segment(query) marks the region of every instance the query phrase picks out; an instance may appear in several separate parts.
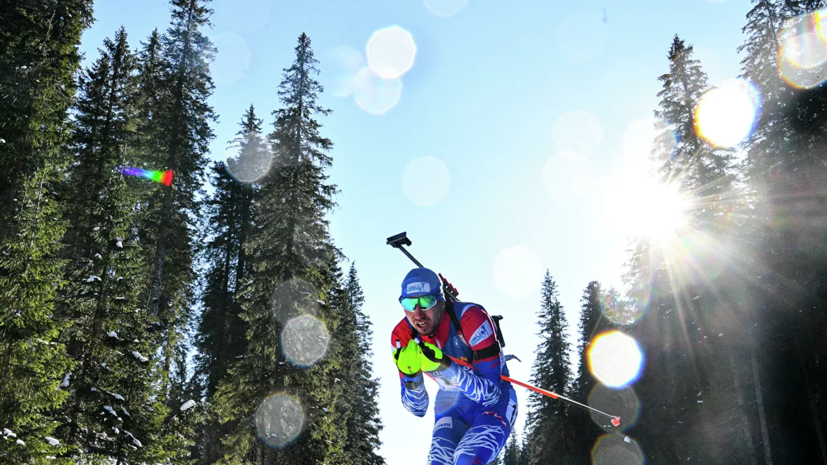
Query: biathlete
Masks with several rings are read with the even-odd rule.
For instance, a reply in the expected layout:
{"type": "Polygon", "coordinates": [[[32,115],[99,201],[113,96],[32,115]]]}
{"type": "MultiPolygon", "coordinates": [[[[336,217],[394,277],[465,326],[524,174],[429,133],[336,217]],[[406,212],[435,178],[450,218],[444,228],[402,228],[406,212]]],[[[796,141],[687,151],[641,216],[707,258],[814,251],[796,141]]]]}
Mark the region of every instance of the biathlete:
{"type": "Polygon", "coordinates": [[[501,379],[501,375],[509,374],[491,319],[482,306],[472,303],[446,301],[441,290],[440,279],[434,272],[426,268],[416,268],[409,272],[402,282],[400,301],[406,316],[394,327],[391,340],[394,360],[399,370],[402,403],[408,411],[419,417],[425,416],[430,399],[424,385],[423,371],[440,385],[435,401],[435,420],[428,464],[433,465],[484,465],[493,461],[505,445],[517,415],[517,401],[515,392],[510,383],[501,379]],[[472,364],[474,370],[452,361],[451,357],[472,364]]]}

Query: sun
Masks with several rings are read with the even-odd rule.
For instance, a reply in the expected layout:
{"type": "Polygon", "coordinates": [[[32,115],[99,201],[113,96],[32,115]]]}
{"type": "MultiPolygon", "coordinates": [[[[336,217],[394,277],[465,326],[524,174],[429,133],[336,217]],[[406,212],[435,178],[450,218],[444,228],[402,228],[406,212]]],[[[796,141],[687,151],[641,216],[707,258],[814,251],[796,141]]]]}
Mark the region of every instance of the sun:
{"type": "Polygon", "coordinates": [[[617,232],[626,237],[630,236],[647,239],[654,243],[662,243],[675,237],[686,225],[689,202],[676,183],[664,183],[648,175],[640,173],[624,176],[619,183],[610,190],[608,201],[610,220],[617,232]]]}

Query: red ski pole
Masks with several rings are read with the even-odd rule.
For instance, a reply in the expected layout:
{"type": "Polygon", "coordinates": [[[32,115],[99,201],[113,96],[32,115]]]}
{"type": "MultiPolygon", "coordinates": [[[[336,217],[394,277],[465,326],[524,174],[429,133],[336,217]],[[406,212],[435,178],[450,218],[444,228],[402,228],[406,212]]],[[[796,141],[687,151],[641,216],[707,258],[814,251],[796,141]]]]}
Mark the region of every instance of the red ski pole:
{"type": "MultiPolygon", "coordinates": [[[[506,381],[518,385],[554,399],[562,400],[596,413],[609,417],[611,420],[612,425],[616,427],[620,425],[620,417],[613,415],[604,412],[561,395],[537,387],[511,378],[501,374],[501,378],[506,381]]],[[[471,364],[466,362],[449,356],[454,362],[472,369],[475,369],[471,364]]]]}

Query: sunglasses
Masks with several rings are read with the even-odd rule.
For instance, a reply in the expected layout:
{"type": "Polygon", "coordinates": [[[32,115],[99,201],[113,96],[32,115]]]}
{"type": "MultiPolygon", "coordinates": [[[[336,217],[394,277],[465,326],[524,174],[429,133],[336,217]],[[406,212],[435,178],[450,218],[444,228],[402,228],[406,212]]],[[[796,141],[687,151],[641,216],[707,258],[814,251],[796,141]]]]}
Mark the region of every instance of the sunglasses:
{"type": "Polygon", "coordinates": [[[422,310],[427,310],[435,306],[438,301],[437,296],[426,295],[417,297],[401,298],[399,300],[403,308],[407,311],[414,311],[416,306],[419,305],[422,310]]]}

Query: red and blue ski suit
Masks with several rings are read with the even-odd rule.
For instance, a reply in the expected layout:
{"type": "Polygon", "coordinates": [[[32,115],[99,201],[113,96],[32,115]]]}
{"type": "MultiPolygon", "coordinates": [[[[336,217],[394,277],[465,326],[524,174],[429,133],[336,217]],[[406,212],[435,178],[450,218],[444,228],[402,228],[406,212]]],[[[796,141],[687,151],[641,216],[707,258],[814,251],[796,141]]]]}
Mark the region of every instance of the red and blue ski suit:
{"type": "MultiPolygon", "coordinates": [[[[515,392],[511,384],[501,379],[501,375],[509,375],[504,356],[500,350],[492,321],[486,311],[478,304],[455,302],[454,307],[464,338],[459,335],[446,310],[434,336],[420,336],[423,341],[434,344],[449,356],[472,364],[474,370],[454,362],[443,371],[426,373],[440,385],[435,401],[435,421],[428,463],[432,465],[484,465],[493,461],[504,446],[517,416],[517,401],[515,392]]],[[[425,415],[429,401],[422,372],[410,377],[400,372],[401,400],[406,409],[420,418],[425,415]]],[[[392,331],[391,347],[398,348],[397,341],[403,348],[416,334],[407,319],[403,318],[392,331]]]]}

